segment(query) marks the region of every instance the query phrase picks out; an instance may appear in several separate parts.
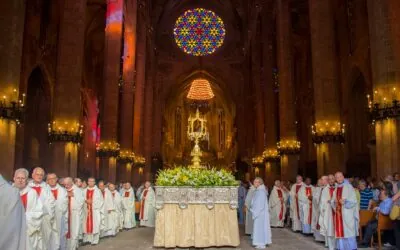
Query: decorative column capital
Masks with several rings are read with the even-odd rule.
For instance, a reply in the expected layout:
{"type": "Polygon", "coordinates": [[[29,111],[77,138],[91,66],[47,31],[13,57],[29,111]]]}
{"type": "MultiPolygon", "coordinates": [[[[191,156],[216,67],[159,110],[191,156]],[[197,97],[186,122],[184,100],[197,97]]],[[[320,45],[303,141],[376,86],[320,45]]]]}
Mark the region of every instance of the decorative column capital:
{"type": "Polygon", "coordinates": [[[96,153],[98,157],[103,158],[117,158],[120,154],[120,144],[114,141],[103,141],[105,142],[101,142],[96,145],[96,153]]]}
{"type": "Polygon", "coordinates": [[[301,144],[299,141],[295,140],[282,140],[277,143],[277,151],[278,151],[280,155],[295,155],[300,153],[301,144]]]}
{"type": "Polygon", "coordinates": [[[314,144],[331,143],[345,143],[345,124],[341,124],[341,123],[337,121],[333,122],[325,121],[321,121],[323,122],[318,122],[314,125],[311,127],[312,131],[312,140],[314,144]]]}
{"type": "Polygon", "coordinates": [[[117,157],[117,161],[122,164],[134,164],[135,160],[135,156],[136,157],[133,151],[129,150],[123,150],[125,151],[120,151],[120,153],[117,157]]]}
{"type": "Polygon", "coordinates": [[[48,139],[49,143],[61,142],[68,143],[81,144],[83,140],[83,125],[80,125],[78,122],[74,121],[58,120],[54,120],[54,121],[48,124],[48,139]]]}

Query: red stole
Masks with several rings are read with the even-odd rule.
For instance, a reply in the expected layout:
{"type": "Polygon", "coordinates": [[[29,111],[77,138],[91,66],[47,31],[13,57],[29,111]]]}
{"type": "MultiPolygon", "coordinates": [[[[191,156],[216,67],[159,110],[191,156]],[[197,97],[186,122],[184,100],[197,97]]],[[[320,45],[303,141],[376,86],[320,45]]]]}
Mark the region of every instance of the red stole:
{"type": "Polygon", "coordinates": [[[39,186],[30,187],[33,189],[37,192],[38,197],[40,197],[41,191],[41,187],[39,186]]]}
{"type": "Polygon", "coordinates": [[[337,187],[336,192],[336,204],[335,223],[335,234],[336,238],[344,238],[343,218],[342,213],[343,209],[343,205],[339,202],[342,198],[343,188],[343,186],[339,187],[337,187]]]}
{"type": "Polygon", "coordinates": [[[24,193],[26,194],[20,195],[20,196],[22,203],[25,209],[26,212],[27,206],[27,197],[28,199],[27,194],[29,193],[24,193]]]}
{"type": "Polygon", "coordinates": [[[283,218],[284,202],[283,199],[283,194],[281,189],[277,189],[278,196],[281,202],[281,207],[279,215],[279,220],[281,221],[283,218]]]}
{"type": "Polygon", "coordinates": [[[55,199],[56,200],[57,200],[58,194],[58,189],[53,189],[55,190],[52,189],[51,191],[55,199]]]}
{"type": "MultiPolygon", "coordinates": [[[[330,198],[331,200],[335,189],[335,186],[330,186],[329,189],[330,198]]],[[[335,226],[335,211],[332,207],[332,218],[334,226],[335,226]]]]}
{"type": "Polygon", "coordinates": [[[70,239],[71,235],[71,218],[72,214],[71,209],[72,198],[69,194],[73,193],[73,189],[72,189],[68,191],[68,231],[66,237],[68,239],[70,239]]]}
{"type": "MultiPolygon", "coordinates": [[[[93,232],[93,208],[92,204],[87,204],[87,211],[86,228],[86,233],[88,234],[92,234],[93,232]]],[[[91,200],[93,203],[93,199],[94,189],[92,190],[87,189],[86,198],[86,200],[91,200]]]]}
{"type": "Polygon", "coordinates": [[[112,192],[112,196],[115,197],[115,192],[112,192]]]}
{"type": "Polygon", "coordinates": [[[125,191],[127,192],[124,193],[124,197],[126,197],[126,198],[130,196],[130,192],[125,191]]]}
{"type": "Polygon", "coordinates": [[[101,190],[103,197],[104,199],[105,197],[105,190],[101,190]]]}
{"type": "MultiPolygon", "coordinates": [[[[297,213],[298,217],[298,220],[300,220],[299,205],[298,198],[296,195],[296,208],[297,213]]],[[[296,187],[296,194],[297,195],[299,191],[302,186],[301,184],[297,184],[296,187]]]]}
{"type": "MultiPolygon", "coordinates": [[[[309,200],[309,211],[308,224],[311,225],[312,223],[312,200],[309,200]]],[[[312,195],[312,188],[310,187],[306,187],[305,190],[307,198],[312,195]]]]}
{"type": "Polygon", "coordinates": [[[148,189],[146,189],[145,191],[144,189],[143,197],[141,201],[140,214],[140,218],[138,219],[143,220],[144,216],[144,209],[146,197],[147,197],[148,189]]]}

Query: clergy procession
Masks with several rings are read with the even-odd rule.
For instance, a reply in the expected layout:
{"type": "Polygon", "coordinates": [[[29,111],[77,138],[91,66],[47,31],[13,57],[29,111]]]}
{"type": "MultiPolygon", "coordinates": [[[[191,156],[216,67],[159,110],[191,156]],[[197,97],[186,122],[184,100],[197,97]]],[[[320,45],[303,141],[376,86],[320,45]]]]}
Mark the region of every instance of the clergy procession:
{"type": "Polygon", "coordinates": [[[87,182],[77,178],[73,179],[69,177],[59,179],[55,173],[47,173],[41,168],[34,168],[30,179],[28,170],[22,168],[15,171],[13,182],[11,187],[0,174],[0,198],[1,220],[5,222],[2,226],[0,237],[0,249],[21,250],[73,250],[82,245],[98,245],[101,238],[115,236],[121,231],[136,228],[136,213],[139,214],[140,226],[149,227],[155,227],[155,194],[150,182],[146,181],[136,194],[129,182],[123,183],[119,189],[112,183],[106,183],[101,180],[96,183],[95,178],[88,178],[87,182]],[[140,200],[139,211],[135,211],[135,200],[140,200]]]}

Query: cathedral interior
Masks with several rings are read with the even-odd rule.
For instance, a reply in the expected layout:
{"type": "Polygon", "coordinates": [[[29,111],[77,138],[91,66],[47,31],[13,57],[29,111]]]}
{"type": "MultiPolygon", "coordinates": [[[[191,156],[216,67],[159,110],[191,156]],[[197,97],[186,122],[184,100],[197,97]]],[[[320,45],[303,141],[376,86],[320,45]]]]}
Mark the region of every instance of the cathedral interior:
{"type": "Polygon", "coordinates": [[[1,2],[0,75],[0,144],[1,174],[9,179],[15,169],[23,167],[30,170],[38,166],[62,176],[85,177],[92,176],[114,182],[123,180],[130,181],[137,185],[147,179],[153,179],[159,169],[189,164],[194,143],[189,135],[189,118],[199,111],[207,121],[207,133],[199,143],[202,153],[202,165],[232,170],[239,180],[261,175],[270,184],[274,179],[293,180],[298,173],[312,178],[342,170],[347,176],[380,177],[400,171],[400,134],[398,129],[400,113],[400,28],[400,1],[350,0],[219,0],[212,1],[186,0],[14,0],[1,2]],[[210,99],[197,102],[187,98],[192,88],[195,96],[212,95],[210,99]]]}

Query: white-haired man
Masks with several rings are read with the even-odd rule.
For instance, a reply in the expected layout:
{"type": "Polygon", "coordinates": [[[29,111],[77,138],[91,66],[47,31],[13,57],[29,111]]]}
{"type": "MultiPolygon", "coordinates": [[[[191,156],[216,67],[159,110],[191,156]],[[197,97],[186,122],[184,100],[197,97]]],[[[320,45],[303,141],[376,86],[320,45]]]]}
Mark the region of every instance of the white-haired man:
{"type": "Polygon", "coordinates": [[[74,185],[72,178],[68,177],[64,179],[64,184],[67,191],[68,201],[68,230],[66,235],[67,241],[67,250],[74,250],[78,248],[79,244],[79,237],[82,230],[81,228],[82,224],[81,220],[83,212],[84,201],[84,197],[81,189],[74,185]]]}
{"type": "Polygon", "coordinates": [[[110,220],[112,224],[110,227],[115,233],[114,235],[120,231],[123,227],[123,222],[122,203],[122,198],[120,194],[116,189],[116,187],[113,183],[109,183],[108,187],[111,193],[114,205],[115,205],[115,210],[114,210],[110,212],[110,220]]]}
{"type": "Polygon", "coordinates": [[[264,184],[261,178],[257,177],[254,181],[254,185],[256,189],[254,196],[252,200],[250,209],[252,214],[253,221],[254,221],[252,237],[252,243],[255,248],[260,249],[265,249],[266,245],[272,244],[271,237],[271,233],[269,217],[269,213],[267,192],[264,184]]]}
{"type": "Polygon", "coordinates": [[[42,223],[43,225],[44,208],[40,199],[36,191],[29,187],[27,184],[29,173],[26,169],[19,169],[15,171],[14,178],[14,185],[19,191],[21,200],[23,205],[25,209],[26,223],[26,250],[41,250],[48,249],[43,243],[43,237],[41,227],[42,223]]]}
{"type": "Polygon", "coordinates": [[[98,181],[98,187],[101,191],[104,202],[103,210],[104,218],[104,227],[101,231],[100,237],[112,236],[116,236],[116,231],[112,229],[114,229],[113,225],[114,221],[112,221],[111,213],[116,210],[115,209],[114,200],[113,201],[112,195],[110,191],[106,186],[103,180],[98,181]]]}
{"type": "Polygon", "coordinates": [[[26,250],[26,226],[25,211],[21,201],[20,196],[18,190],[10,186],[0,173],[0,215],[0,225],[7,225],[2,227],[0,235],[0,249],[26,250]]]}
{"type": "Polygon", "coordinates": [[[68,229],[68,222],[67,224],[68,218],[68,200],[67,191],[62,187],[58,183],[58,176],[54,173],[49,173],[46,180],[51,189],[51,192],[55,200],[56,205],[55,206],[55,219],[56,229],[54,237],[59,240],[52,240],[52,244],[50,249],[66,249],[66,236],[68,229]]]}
{"type": "Polygon", "coordinates": [[[287,196],[285,192],[281,188],[281,184],[280,180],[276,180],[269,199],[270,217],[270,222],[272,227],[283,227],[285,218],[286,208],[287,196]]]}
{"type": "Polygon", "coordinates": [[[144,189],[141,195],[140,200],[140,212],[139,216],[140,222],[140,226],[151,227],[155,227],[155,218],[156,214],[155,201],[155,193],[149,181],[146,181],[145,184],[144,189]]]}
{"type": "Polygon", "coordinates": [[[52,246],[60,244],[58,242],[59,241],[57,237],[54,237],[56,231],[55,216],[55,205],[56,205],[54,197],[51,192],[50,188],[44,180],[45,172],[42,168],[38,167],[33,170],[32,175],[32,179],[29,183],[29,186],[36,191],[38,196],[43,204],[44,212],[41,229],[43,237],[43,243],[46,249],[51,249],[52,246]]]}

